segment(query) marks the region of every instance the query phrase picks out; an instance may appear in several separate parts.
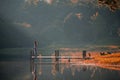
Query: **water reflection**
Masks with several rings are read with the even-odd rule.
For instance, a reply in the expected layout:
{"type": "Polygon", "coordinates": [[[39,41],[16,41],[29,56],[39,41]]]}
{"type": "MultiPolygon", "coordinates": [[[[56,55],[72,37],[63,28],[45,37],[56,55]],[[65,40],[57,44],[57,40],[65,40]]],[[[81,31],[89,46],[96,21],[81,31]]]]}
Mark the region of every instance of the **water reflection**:
{"type": "MultiPolygon", "coordinates": [[[[46,60],[47,59],[42,59],[41,57],[43,56],[39,55],[39,58],[33,59],[31,59],[31,63],[32,79],[35,80],[67,80],[65,79],[70,80],[80,80],[78,79],[89,80],[87,79],[92,80],[98,80],[98,78],[96,77],[98,77],[103,80],[108,79],[108,77],[104,79],[104,76],[105,78],[107,74],[113,74],[115,72],[112,70],[102,69],[97,67],[95,64],[88,64],[82,63],[83,60],[81,59],[76,59],[72,58],[74,59],[67,57],[68,58],[63,58],[66,56],[60,56],[62,57],[58,60],[57,61],[54,55],[51,56],[51,58],[46,60]],[[79,60],[79,62],[77,61],[79,60]]],[[[115,78],[115,80],[119,80],[120,78],[119,71],[116,71],[115,74],[113,77],[113,75],[110,77],[112,78],[108,80],[113,80],[115,78]],[[114,77],[114,76],[117,76],[118,77],[114,77]]]]}
{"type": "MultiPolygon", "coordinates": [[[[61,63],[58,61],[54,61],[54,60],[51,62],[41,62],[41,60],[37,61],[38,60],[32,60],[31,64],[32,70],[32,72],[33,80],[38,80],[39,77],[48,74],[52,74],[49,76],[55,76],[53,77],[60,75],[64,75],[69,72],[69,76],[70,75],[74,77],[76,76],[76,73],[84,72],[88,71],[92,72],[90,76],[92,78],[94,76],[95,72],[97,69],[97,67],[92,65],[79,64],[71,63],[69,61],[66,63],[61,63]]],[[[70,80],[72,80],[71,78],[70,80]]]]}
{"type": "MultiPolygon", "coordinates": [[[[30,67],[29,63],[30,61],[29,54],[25,54],[30,52],[29,51],[29,49],[25,50],[24,48],[22,51],[22,53],[21,51],[21,49],[15,49],[15,51],[11,50],[5,50],[4,53],[9,55],[10,53],[15,52],[15,56],[15,57],[14,60],[11,60],[10,61],[8,57],[5,61],[0,61],[0,70],[1,68],[0,75],[0,80],[36,80],[34,79],[39,80],[120,80],[120,71],[107,69],[100,68],[95,66],[96,65],[90,66],[92,65],[87,65],[81,64],[78,62],[80,64],[72,63],[72,61],[75,62],[75,59],[73,60],[68,61],[68,59],[64,59],[64,64],[61,64],[61,62],[63,61],[59,60],[59,63],[52,63],[55,61],[49,60],[40,60],[36,61],[36,60],[30,63],[33,63],[33,66],[31,66],[31,73],[29,67],[30,67]],[[22,60],[18,60],[18,57],[16,57],[17,56],[19,56],[22,60]],[[23,55],[24,57],[25,58],[21,58],[20,55],[23,55]],[[45,62],[47,63],[42,63],[45,62]],[[26,52],[27,50],[28,52],[26,52]],[[27,59],[26,57],[27,55],[27,59]],[[39,62],[41,63],[38,63],[39,62]],[[51,63],[48,63],[49,62],[51,63]],[[60,65],[57,65],[58,64],[60,65]]],[[[66,55],[75,56],[71,53],[72,54],[69,54],[68,51],[66,55]]],[[[54,51],[50,54],[44,53],[44,55],[51,55],[54,51]]],[[[73,53],[76,54],[77,56],[77,53],[73,53]]],[[[78,57],[80,55],[79,53],[78,57]]],[[[78,61],[77,58],[76,61],[78,61]]],[[[49,51],[48,53],[50,53],[49,51]]],[[[11,59],[11,57],[9,58],[11,59]]]]}

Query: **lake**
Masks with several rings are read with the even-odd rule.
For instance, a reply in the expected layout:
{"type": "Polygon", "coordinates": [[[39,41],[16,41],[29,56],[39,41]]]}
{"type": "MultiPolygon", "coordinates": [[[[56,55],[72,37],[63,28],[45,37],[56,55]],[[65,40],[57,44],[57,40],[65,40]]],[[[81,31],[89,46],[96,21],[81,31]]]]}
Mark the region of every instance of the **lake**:
{"type": "MultiPolygon", "coordinates": [[[[37,80],[120,80],[120,71],[107,69],[101,68],[94,65],[86,65],[82,64],[80,65],[72,63],[68,63],[64,64],[60,63],[33,63],[34,69],[35,70],[31,69],[30,60],[30,48],[8,48],[6,49],[0,49],[0,80],[34,80],[36,75],[37,80]]],[[[54,50],[42,50],[38,53],[41,53],[43,55],[52,55],[54,54],[54,50]]],[[[43,59],[45,60],[41,60],[41,62],[52,62],[52,60],[48,59],[43,59]]],[[[68,52],[63,52],[66,53],[68,52]]]]}

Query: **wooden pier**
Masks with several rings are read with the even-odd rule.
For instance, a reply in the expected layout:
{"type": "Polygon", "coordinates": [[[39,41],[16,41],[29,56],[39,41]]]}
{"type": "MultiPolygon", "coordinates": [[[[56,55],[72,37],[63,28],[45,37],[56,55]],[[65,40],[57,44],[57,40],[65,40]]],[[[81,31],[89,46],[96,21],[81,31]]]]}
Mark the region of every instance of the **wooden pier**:
{"type": "Polygon", "coordinates": [[[70,64],[75,62],[71,62],[71,59],[77,59],[81,60],[86,59],[86,52],[84,49],[83,53],[83,56],[82,57],[78,56],[61,56],[59,52],[59,50],[55,50],[55,53],[53,57],[53,55],[51,56],[46,56],[38,54],[37,44],[36,40],[34,43],[34,47],[30,52],[30,69],[33,75],[33,80],[37,80],[37,70],[36,72],[37,67],[36,67],[39,63],[40,65],[45,64],[54,64],[57,71],[59,71],[59,64],[64,64],[64,62],[60,62],[61,59],[67,59],[68,60],[68,64],[69,62],[70,64]],[[54,62],[41,62],[42,59],[54,59],[54,62]]]}
{"type": "Polygon", "coordinates": [[[69,56],[56,56],[58,57],[52,56],[31,56],[32,59],[56,59],[54,58],[61,59],[83,59],[83,58],[76,56],[71,56],[73,57],[69,56]]]}

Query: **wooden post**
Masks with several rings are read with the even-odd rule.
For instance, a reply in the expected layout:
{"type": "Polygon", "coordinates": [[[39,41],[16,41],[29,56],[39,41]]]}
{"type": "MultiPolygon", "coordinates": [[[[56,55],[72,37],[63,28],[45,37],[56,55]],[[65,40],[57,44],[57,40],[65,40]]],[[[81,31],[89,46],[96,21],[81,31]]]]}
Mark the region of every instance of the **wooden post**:
{"type": "Polygon", "coordinates": [[[36,59],[37,56],[37,41],[34,41],[34,53],[36,59]]]}
{"type": "Polygon", "coordinates": [[[86,57],[86,50],[83,50],[83,51],[82,55],[84,60],[86,57]]]}
{"type": "Polygon", "coordinates": [[[35,59],[32,58],[33,54],[33,50],[31,50],[30,53],[30,71],[32,72],[33,71],[33,67],[34,61],[33,60],[35,59]]]}
{"type": "Polygon", "coordinates": [[[55,50],[55,61],[59,61],[59,50],[55,50]]]}

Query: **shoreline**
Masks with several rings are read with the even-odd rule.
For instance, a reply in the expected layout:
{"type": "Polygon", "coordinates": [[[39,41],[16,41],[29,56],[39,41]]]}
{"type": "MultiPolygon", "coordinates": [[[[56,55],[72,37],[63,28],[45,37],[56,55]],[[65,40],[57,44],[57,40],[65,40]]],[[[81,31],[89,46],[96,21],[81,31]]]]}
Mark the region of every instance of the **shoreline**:
{"type": "Polygon", "coordinates": [[[110,54],[101,56],[97,56],[92,59],[88,60],[84,60],[83,62],[87,64],[91,64],[89,63],[94,64],[99,67],[109,69],[116,70],[120,70],[120,53],[114,53],[110,54]]]}

